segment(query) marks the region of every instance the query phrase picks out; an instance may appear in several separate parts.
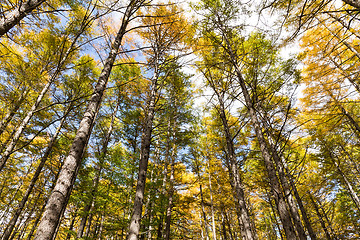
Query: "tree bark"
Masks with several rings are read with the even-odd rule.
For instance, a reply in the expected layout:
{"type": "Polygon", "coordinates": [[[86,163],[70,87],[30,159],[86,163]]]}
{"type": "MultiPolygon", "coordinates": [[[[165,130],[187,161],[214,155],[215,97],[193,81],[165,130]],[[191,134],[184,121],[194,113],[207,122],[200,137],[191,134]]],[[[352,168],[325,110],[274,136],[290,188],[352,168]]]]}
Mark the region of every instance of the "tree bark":
{"type": "Polygon", "coordinates": [[[50,88],[53,83],[61,72],[69,56],[74,49],[76,43],[80,36],[86,28],[90,22],[84,19],[83,24],[81,28],[71,43],[68,49],[60,59],[55,71],[51,76],[48,82],[47,82],[38,96],[35,102],[32,106],[30,110],[22,121],[20,125],[15,132],[9,144],[6,148],[4,152],[1,156],[0,163],[0,172],[4,167],[7,161],[12,153],[24,130],[28,124],[35,113],[45,95],[50,88]]]}
{"type": "Polygon", "coordinates": [[[26,90],[22,91],[22,92],[18,100],[17,100],[12,108],[5,116],[1,121],[0,124],[0,137],[6,129],[7,126],[22,104],[29,91],[27,88],[26,90]]]}
{"type": "Polygon", "coordinates": [[[121,26],[112,45],[111,50],[107,58],[103,69],[101,73],[97,84],[88,105],[83,118],[80,123],[79,128],[74,139],[68,155],[60,172],[59,177],[47,203],[46,209],[35,236],[34,240],[51,240],[54,234],[61,216],[61,211],[67,204],[66,197],[70,192],[72,185],[72,179],[75,179],[78,170],[81,164],[81,159],[91,133],[93,123],[101,104],[103,94],[104,94],[110,73],[116,58],[123,37],[126,32],[126,28],[132,15],[136,12],[141,5],[143,1],[132,0],[127,7],[123,18],[121,26]]]}
{"type": "Polygon", "coordinates": [[[109,127],[106,133],[105,139],[102,145],[102,148],[100,154],[98,171],[93,181],[94,183],[90,195],[90,200],[86,205],[84,209],[84,215],[81,220],[78,230],[77,234],[77,238],[82,238],[83,234],[89,214],[90,211],[94,203],[102,171],[105,159],[108,149],[108,145],[110,141],[113,130],[113,127],[117,111],[118,111],[120,101],[118,98],[114,111],[111,116],[111,119],[109,127]]]}
{"type": "Polygon", "coordinates": [[[286,206],[286,201],[279,180],[277,176],[275,167],[273,163],[272,156],[272,152],[269,145],[266,140],[261,129],[260,121],[257,116],[255,107],[249,93],[236,60],[236,56],[228,39],[226,35],[223,35],[227,46],[224,46],[224,50],[229,54],[230,60],[233,66],[244,97],[246,106],[252,123],[254,127],[256,137],[259,143],[261,153],[262,153],[264,163],[267,170],[270,182],[271,192],[274,197],[275,201],[282,224],[286,235],[288,239],[296,239],[296,235],[291,219],[291,215],[288,210],[286,206]]]}
{"type": "Polygon", "coordinates": [[[249,211],[247,206],[242,182],[239,172],[236,160],[236,156],[234,147],[233,140],[225,113],[223,96],[219,92],[215,91],[218,97],[220,107],[219,112],[225,134],[228,155],[227,155],[229,167],[230,182],[234,192],[235,204],[237,211],[238,217],[241,221],[242,228],[244,232],[243,233],[247,240],[252,240],[257,239],[257,237],[254,229],[252,229],[252,225],[250,216],[249,211]]]}
{"type": "MultiPolygon", "coordinates": [[[[202,186],[200,182],[200,193],[201,207],[202,215],[204,223],[204,227],[206,235],[206,240],[209,240],[209,235],[207,226],[207,222],[205,210],[204,203],[203,195],[202,186]]],[[[199,177],[199,182],[200,180],[200,175],[199,177]]]]}
{"type": "MultiPolygon", "coordinates": [[[[168,195],[168,204],[166,212],[165,225],[165,240],[170,240],[170,233],[171,219],[173,204],[174,186],[175,178],[174,180],[175,165],[175,161],[176,149],[173,149],[172,152],[171,156],[170,173],[170,177],[169,181],[170,183],[168,195]]],[[[175,131],[172,132],[175,133],[175,131]]]]}
{"type": "Polygon", "coordinates": [[[344,0],[342,1],[349,5],[357,9],[358,10],[360,10],[360,2],[357,0],[344,0]]]}
{"type": "Polygon", "coordinates": [[[27,189],[22,199],[17,208],[14,212],[14,214],[9,223],[3,234],[2,239],[3,240],[8,240],[15,225],[33,189],[38,179],[47,160],[57,139],[66,120],[67,115],[71,111],[72,107],[70,106],[65,113],[55,133],[51,139],[43,155],[40,160],[40,162],[31,180],[30,184],[27,189]]]}
{"type": "Polygon", "coordinates": [[[209,173],[208,180],[209,184],[210,198],[211,208],[212,222],[212,226],[213,240],[216,240],[217,239],[216,234],[216,229],[214,213],[214,207],[212,191],[211,176],[210,171],[209,173]]]}
{"type": "Polygon", "coordinates": [[[7,33],[10,29],[20,22],[25,16],[46,1],[44,0],[28,0],[24,2],[20,1],[21,2],[20,6],[16,6],[14,10],[13,10],[8,14],[0,19],[0,37],[7,33]]]}
{"type": "Polygon", "coordinates": [[[157,82],[158,80],[158,69],[155,69],[155,75],[152,80],[152,84],[151,89],[150,98],[147,105],[147,110],[144,127],[142,135],[139,166],[139,170],[136,190],[134,202],[134,206],[132,215],[129,227],[127,236],[127,240],[137,240],[140,230],[140,222],[141,218],[145,187],[146,179],[146,174],[147,170],[150,151],[152,127],[155,110],[158,86],[157,82]]]}
{"type": "Polygon", "coordinates": [[[285,164],[285,169],[287,173],[287,174],[290,184],[292,187],[294,194],[295,197],[299,206],[299,208],[303,217],[303,219],[308,230],[309,235],[312,240],[316,240],[317,238],[315,233],[313,229],[311,224],[304,206],[301,198],[298,192],[292,177],[288,169],[285,164]]]}

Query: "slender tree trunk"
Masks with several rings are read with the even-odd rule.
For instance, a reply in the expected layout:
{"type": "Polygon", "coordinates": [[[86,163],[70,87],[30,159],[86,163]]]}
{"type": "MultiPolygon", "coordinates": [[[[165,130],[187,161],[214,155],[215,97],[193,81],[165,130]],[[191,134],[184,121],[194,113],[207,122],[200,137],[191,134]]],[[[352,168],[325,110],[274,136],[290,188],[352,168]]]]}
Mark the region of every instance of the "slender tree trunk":
{"type": "Polygon", "coordinates": [[[295,197],[299,206],[299,208],[303,217],[303,219],[307,228],[309,235],[312,240],[316,240],[317,238],[315,233],[313,229],[311,224],[304,206],[301,198],[298,192],[292,177],[289,170],[285,164],[284,165],[285,171],[286,171],[289,182],[293,190],[294,194],[295,197]]]}
{"type": "Polygon", "coordinates": [[[36,8],[44,2],[46,1],[44,0],[28,0],[24,2],[20,1],[20,6],[16,6],[14,10],[13,10],[8,14],[0,19],[0,37],[7,33],[10,29],[20,22],[25,16],[36,8]]]}
{"type": "Polygon", "coordinates": [[[23,120],[20,125],[17,129],[9,144],[6,148],[4,152],[1,156],[0,163],[0,172],[4,167],[5,165],[11,154],[12,154],[15,147],[23,132],[27,125],[30,121],[36,110],[40,104],[46,93],[49,89],[55,79],[55,77],[52,78],[46,83],[41,92],[38,96],[35,102],[32,106],[31,109],[23,120]]]}
{"type": "Polygon", "coordinates": [[[312,195],[310,194],[312,193],[309,193],[310,199],[314,207],[320,221],[320,223],[325,233],[327,240],[331,240],[333,239],[328,231],[328,230],[322,216],[321,212],[320,212],[316,202],[315,201],[312,195]]]}
{"type": "MultiPolygon", "coordinates": [[[[90,24],[91,21],[87,21],[87,19],[84,19],[83,24],[80,30],[75,37],[71,43],[71,44],[67,50],[60,58],[59,62],[55,71],[50,78],[48,82],[47,82],[38,96],[35,102],[32,106],[30,110],[22,121],[20,125],[15,132],[9,144],[6,148],[0,159],[0,172],[4,167],[6,163],[13,151],[23,132],[33,116],[38,108],[42,100],[53,83],[55,81],[62,70],[69,56],[74,49],[75,45],[81,34],[85,31],[86,27],[90,24]]],[[[32,0],[28,0],[28,2],[32,2],[32,0]]]]}
{"type": "Polygon", "coordinates": [[[339,173],[343,179],[345,183],[345,185],[348,190],[353,201],[357,207],[360,212],[360,200],[352,186],[352,185],[344,173],[341,169],[337,162],[334,159],[333,162],[337,169],[339,173]]]}
{"type": "Polygon", "coordinates": [[[146,175],[150,151],[151,139],[151,135],[153,128],[153,120],[155,112],[155,109],[157,94],[158,69],[155,69],[155,75],[152,81],[151,91],[150,96],[147,107],[147,111],[145,121],[142,137],[140,154],[139,169],[136,191],[135,195],[134,206],[132,215],[127,236],[127,240],[137,240],[140,230],[140,223],[142,212],[142,208],[144,196],[145,187],[146,179],[146,175]]]}
{"type": "Polygon", "coordinates": [[[100,154],[99,161],[99,166],[98,171],[93,181],[94,185],[91,191],[90,196],[90,200],[86,205],[84,209],[84,215],[81,220],[77,234],[77,238],[79,238],[83,237],[83,234],[89,214],[90,211],[93,205],[95,200],[98,187],[102,171],[105,159],[108,149],[108,145],[110,141],[113,130],[114,120],[115,122],[115,117],[119,107],[120,102],[120,99],[118,99],[114,111],[111,116],[111,119],[110,124],[105,137],[100,154]]]}
{"type": "MultiPolygon", "coordinates": [[[[209,172],[208,180],[209,184],[210,198],[211,207],[212,223],[213,240],[216,240],[217,239],[216,234],[216,229],[214,213],[214,207],[212,191],[211,177],[210,170],[209,172]]],[[[210,168],[210,163],[209,166],[210,168]]]]}
{"type": "Polygon", "coordinates": [[[22,199],[17,208],[14,212],[14,214],[9,223],[3,234],[2,239],[3,240],[8,240],[15,225],[17,221],[17,220],[21,213],[38,179],[47,160],[57,139],[66,120],[67,115],[71,111],[72,107],[70,106],[65,113],[55,133],[51,139],[43,155],[40,160],[40,162],[31,180],[30,184],[27,189],[22,199]]]}
{"type": "Polygon", "coordinates": [[[72,217],[72,219],[70,223],[69,230],[68,228],[68,233],[66,237],[66,240],[70,240],[72,235],[71,233],[73,230],[76,218],[76,210],[72,217]]]}
{"type": "Polygon", "coordinates": [[[219,112],[225,134],[227,150],[228,156],[227,154],[229,168],[230,182],[233,189],[235,201],[235,205],[237,210],[238,217],[241,222],[243,234],[247,240],[252,240],[257,239],[257,237],[255,229],[252,229],[252,225],[250,216],[249,211],[247,206],[242,182],[236,161],[236,157],[235,152],[233,140],[225,113],[223,95],[217,92],[215,86],[213,87],[218,97],[220,107],[219,112]]]}
{"type": "Polygon", "coordinates": [[[226,223],[223,212],[223,209],[221,209],[221,222],[222,230],[221,228],[222,235],[222,237],[223,235],[222,240],[228,240],[227,235],[226,227],[226,223]]]}
{"type": "Polygon", "coordinates": [[[233,233],[229,219],[228,215],[226,211],[224,211],[225,219],[228,227],[229,233],[231,240],[234,240],[235,238],[233,234],[233,233]]]}
{"type": "Polygon", "coordinates": [[[0,137],[6,129],[9,123],[12,119],[13,117],[16,113],[22,104],[29,91],[29,89],[23,90],[19,98],[15,103],[12,108],[5,116],[1,121],[0,124],[0,137]]]}
{"type": "MultiPolygon", "coordinates": [[[[175,179],[174,180],[175,164],[175,159],[176,149],[173,149],[172,152],[170,168],[170,177],[169,181],[170,183],[168,197],[168,206],[166,211],[165,228],[165,240],[170,240],[170,233],[171,219],[173,204],[174,187],[174,183],[175,179]]],[[[172,132],[175,133],[175,131],[172,132]]]]}
{"type": "MultiPolygon", "coordinates": [[[[285,170],[283,164],[283,163],[276,151],[272,146],[270,142],[268,147],[272,149],[272,154],[276,167],[283,190],[288,204],[290,213],[294,223],[296,231],[297,231],[299,239],[301,240],[305,240],[307,239],[306,234],[302,225],[299,213],[295,202],[293,197],[288,179],[286,176],[285,170]]],[[[295,191],[296,190],[296,186],[294,185],[293,187],[295,191]]],[[[301,203],[301,198],[300,201],[301,203]]]]}
{"type": "Polygon", "coordinates": [[[59,177],[54,189],[51,194],[43,217],[41,221],[38,229],[35,235],[35,240],[50,240],[54,236],[56,228],[60,219],[62,209],[67,205],[66,196],[69,195],[72,185],[72,180],[76,178],[77,172],[81,164],[81,158],[92,130],[93,123],[101,104],[103,94],[104,94],[110,73],[114,63],[123,37],[126,31],[126,28],[132,15],[136,12],[141,5],[143,1],[132,0],[127,7],[123,18],[121,26],[112,45],[112,47],[92,96],[83,118],[80,123],[79,128],[74,139],[68,155],[60,172],[59,177]]]}
{"type": "MultiPolygon", "coordinates": [[[[207,222],[205,210],[204,203],[203,195],[202,186],[200,182],[200,193],[201,207],[202,215],[204,223],[204,227],[206,236],[206,240],[209,240],[209,235],[207,226],[207,222]]],[[[199,182],[200,180],[200,175],[199,177],[199,182]]]]}
{"type": "Polygon", "coordinates": [[[255,107],[250,95],[246,86],[240,70],[235,59],[232,49],[228,49],[228,50],[233,62],[237,76],[245,101],[250,117],[252,125],[253,124],[256,136],[259,143],[261,153],[262,153],[264,163],[267,170],[270,182],[271,192],[274,197],[275,202],[279,213],[280,219],[283,225],[285,233],[288,239],[296,239],[296,234],[292,223],[291,216],[286,206],[286,201],[278,178],[276,172],[275,167],[273,163],[271,151],[261,129],[261,125],[256,113],[255,107]]]}
{"type": "Polygon", "coordinates": [[[270,215],[271,221],[273,221],[273,224],[274,222],[277,228],[279,236],[280,234],[280,239],[282,240],[284,239],[281,229],[280,225],[276,217],[276,213],[277,211],[275,209],[274,205],[273,205],[271,197],[268,191],[266,191],[266,194],[269,201],[269,204],[273,213],[274,217],[273,219],[270,212],[270,215]]]}

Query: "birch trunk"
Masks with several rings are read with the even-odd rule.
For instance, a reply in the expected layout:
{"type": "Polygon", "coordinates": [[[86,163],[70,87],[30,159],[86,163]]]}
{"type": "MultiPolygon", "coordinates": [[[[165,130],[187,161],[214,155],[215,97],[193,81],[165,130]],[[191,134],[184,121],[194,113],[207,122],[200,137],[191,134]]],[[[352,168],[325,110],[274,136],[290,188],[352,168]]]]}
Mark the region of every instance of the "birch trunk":
{"type": "Polygon", "coordinates": [[[112,45],[110,53],[106,60],[93,94],[92,95],[83,118],[80,123],[79,128],[74,139],[68,155],[60,172],[59,177],[51,194],[38,229],[35,235],[35,240],[48,240],[52,239],[61,216],[62,209],[67,205],[66,198],[70,193],[72,185],[72,180],[76,178],[77,172],[81,164],[81,159],[91,133],[93,123],[101,104],[103,94],[104,94],[110,73],[116,58],[123,37],[126,32],[126,28],[132,15],[136,12],[141,5],[143,1],[132,0],[127,7],[123,18],[121,26],[112,45]]]}
{"type": "Polygon", "coordinates": [[[21,2],[20,6],[16,6],[14,10],[13,10],[8,14],[0,19],[0,37],[7,33],[10,29],[20,22],[25,16],[46,1],[44,0],[28,0],[24,2],[20,1],[21,2]]]}

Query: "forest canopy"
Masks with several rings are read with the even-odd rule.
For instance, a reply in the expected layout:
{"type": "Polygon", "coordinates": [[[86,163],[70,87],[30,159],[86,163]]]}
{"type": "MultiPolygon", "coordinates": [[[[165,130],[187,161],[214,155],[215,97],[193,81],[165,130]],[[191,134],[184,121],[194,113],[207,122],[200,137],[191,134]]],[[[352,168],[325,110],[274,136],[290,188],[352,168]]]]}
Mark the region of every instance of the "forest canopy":
{"type": "Polygon", "coordinates": [[[54,240],[67,239],[156,240],[185,239],[218,240],[275,240],[360,239],[360,63],[360,0],[271,1],[205,0],[190,1],[124,0],[83,1],[73,0],[1,0],[0,8],[0,239],[54,240]]]}

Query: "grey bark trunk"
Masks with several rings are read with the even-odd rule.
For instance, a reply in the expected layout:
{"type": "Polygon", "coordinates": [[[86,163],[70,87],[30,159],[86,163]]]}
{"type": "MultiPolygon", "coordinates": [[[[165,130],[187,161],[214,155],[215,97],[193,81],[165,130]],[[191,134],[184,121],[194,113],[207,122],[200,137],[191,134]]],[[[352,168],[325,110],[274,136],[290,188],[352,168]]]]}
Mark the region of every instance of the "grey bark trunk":
{"type": "Polygon", "coordinates": [[[22,104],[29,91],[28,89],[22,92],[19,98],[16,102],[13,107],[5,116],[1,121],[0,124],[0,137],[6,129],[7,126],[22,104]]]}
{"type": "Polygon", "coordinates": [[[95,196],[97,191],[105,159],[108,149],[108,145],[110,141],[113,130],[114,120],[115,122],[115,117],[119,107],[119,100],[118,98],[114,111],[111,116],[111,119],[109,127],[106,133],[105,139],[102,145],[102,147],[99,159],[99,164],[98,171],[93,181],[94,183],[92,190],[90,194],[90,200],[86,205],[84,209],[84,215],[81,220],[77,234],[77,238],[79,238],[83,237],[83,233],[89,216],[89,213],[94,203],[96,196],[95,196]]]}
{"type": "Polygon", "coordinates": [[[165,240],[170,240],[170,236],[171,218],[173,205],[174,185],[175,180],[174,178],[175,166],[174,168],[175,162],[175,155],[176,151],[174,148],[171,155],[170,173],[170,177],[169,181],[170,183],[168,197],[168,206],[166,211],[165,226],[165,240]]]}
{"type": "MultiPolygon", "coordinates": [[[[204,223],[204,227],[206,236],[206,240],[209,240],[209,234],[207,226],[207,222],[205,210],[204,203],[203,195],[202,186],[200,182],[200,193],[201,207],[202,215],[204,223]]],[[[199,177],[199,182],[200,180],[200,175],[199,177]]]]}
{"type": "Polygon", "coordinates": [[[222,36],[223,36],[225,43],[224,49],[230,57],[231,64],[233,65],[236,76],[244,97],[246,106],[248,110],[250,117],[252,125],[254,126],[255,134],[260,146],[260,150],[262,154],[264,163],[267,170],[270,182],[271,192],[274,197],[278,212],[286,235],[288,239],[296,239],[296,233],[293,226],[291,215],[287,208],[286,200],[284,195],[278,178],[276,172],[272,157],[272,151],[269,146],[263,134],[261,126],[261,121],[258,119],[255,106],[253,101],[251,98],[237,61],[237,58],[235,52],[232,48],[232,44],[230,42],[222,25],[220,25],[220,28],[223,32],[222,36]]]}
{"type": "Polygon", "coordinates": [[[301,198],[298,192],[292,177],[289,170],[285,164],[284,165],[285,171],[286,171],[289,182],[292,188],[300,210],[307,229],[310,237],[312,240],[316,240],[317,238],[315,233],[313,229],[309,219],[301,198]]]}
{"type": "Polygon", "coordinates": [[[315,201],[312,195],[309,192],[310,198],[310,199],[314,207],[320,221],[320,223],[323,229],[327,239],[330,240],[332,240],[333,239],[330,234],[323,219],[323,217],[316,202],[315,201]]]}
{"type": "Polygon", "coordinates": [[[43,88],[41,92],[38,96],[35,102],[32,106],[30,110],[25,117],[18,128],[17,129],[9,144],[6,148],[4,152],[1,156],[0,163],[0,172],[4,167],[11,154],[12,154],[15,147],[23,132],[27,125],[30,121],[36,110],[37,109],[46,93],[49,89],[55,79],[55,77],[54,77],[49,80],[49,81],[43,88]]]}
{"type": "Polygon", "coordinates": [[[228,121],[226,117],[224,106],[224,102],[221,94],[216,91],[218,98],[220,107],[219,112],[220,110],[220,116],[225,134],[228,156],[230,181],[232,187],[235,194],[234,195],[238,217],[240,219],[242,228],[243,234],[247,240],[252,240],[257,239],[257,237],[254,229],[252,229],[252,225],[250,216],[249,211],[247,206],[242,182],[236,161],[236,158],[233,141],[233,137],[231,136],[230,129],[228,125],[228,121]]]}
{"type": "Polygon", "coordinates": [[[101,104],[103,94],[104,94],[110,73],[114,63],[130,18],[137,10],[141,6],[138,6],[139,1],[133,0],[127,7],[123,18],[121,26],[112,45],[111,50],[107,58],[94,91],[92,95],[83,118],[80,123],[79,128],[74,139],[68,155],[60,172],[59,177],[47,203],[46,209],[34,238],[36,240],[48,240],[52,239],[61,216],[61,211],[67,204],[66,197],[70,192],[72,185],[72,179],[75,179],[78,170],[81,164],[81,159],[91,133],[93,123],[101,104]]]}
{"type": "Polygon", "coordinates": [[[13,10],[8,14],[0,19],[0,37],[7,33],[10,29],[20,22],[25,16],[36,8],[44,2],[46,1],[44,0],[28,0],[24,2],[19,1],[21,2],[20,6],[16,6],[14,10],[13,10]]]}
{"type": "MultiPolygon", "coordinates": [[[[53,83],[57,78],[66,62],[66,61],[73,50],[77,41],[89,23],[85,21],[80,30],[75,37],[61,59],[60,59],[55,71],[38,96],[35,102],[32,106],[30,111],[27,114],[16,131],[9,144],[6,148],[4,152],[1,156],[0,163],[0,172],[4,167],[11,154],[12,154],[15,147],[23,132],[27,125],[30,121],[32,117],[35,113],[45,95],[50,88],[53,83]]],[[[31,0],[27,2],[32,2],[31,0]]]]}
{"type": "MultiPolygon", "coordinates": [[[[263,158],[268,174],[270,182],[271,192],[274,198],[280,218],[284,228],[285,233],[288,239],[296,239],[296,234],[292,223],[291,216],[287,208],[286,203],[285,197],[282,190],[279,180],[276,173],[275,167],[272,160],[271,154],[272,152],[269,148],[261,129],[261,125],[256,114],[255,106],[251,98],[240,70],[235,60],[236,59],[233,53],[232,49],[228,49],[233,65],[235,69],[236,73],[245,101],[250,117],[252,125],[253,124],[257,140],[258,140],[263,158]]],[[[231,46],[230,43],[226,45],[231,46]]]]}
{"type": "Polygon", "coordinates": [[[134,203],[133,213],[131,218],[127,236],[127,240],[137,240],[140,230],[140,222],[142,214],[142,208],[143,204],[147,170],[150,151],[152,127],[155,110],[158,86],[157,82],[158,80],[158,69],[155,69],[155,75],[152,80],[151,92],[147,107],[147,111],[144,126],[141,143],[139,169],[138,177],[135,196],[134,203]]]}
{"type": "Polygon", "coordinates": [[[210,198],[211,208],[212,222],[212,226],[213,240],[216,240],[217,238],[216,233],[216,229],[214,213],[214,207],[212,191],[211,176],[210,171],[209,174],[208,178],[209,184],[210,198]]]}
{"type": "Polygon", "coordinates": [[[62,119],[55,133],[51,139],[43,155],[40,160],[40,162],[31,180],[30,184],[27,189],[22,199],[14,213],[14,214],[9,223],[3,234],[2,239],[3,240],[8,240],[15,225],[33,189],[48,158],[57,139],[66,120],[67,115],[71,111],[71,107],[69,107],[62,119]]]}

